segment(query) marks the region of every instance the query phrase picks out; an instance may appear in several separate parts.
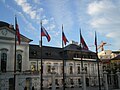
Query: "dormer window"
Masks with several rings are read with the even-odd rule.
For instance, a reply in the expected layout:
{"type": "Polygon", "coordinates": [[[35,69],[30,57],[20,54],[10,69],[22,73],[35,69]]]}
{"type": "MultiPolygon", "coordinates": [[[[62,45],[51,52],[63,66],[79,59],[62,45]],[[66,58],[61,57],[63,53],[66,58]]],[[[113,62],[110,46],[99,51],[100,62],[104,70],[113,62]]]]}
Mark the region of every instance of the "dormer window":
{"type": "Polygon", "coordinates": [[[37,51],[35,51],[31,52],[32,55],[36,56],[37,55],[37,51]]]}
{"type": "Polygon", "coordinates": [[[76,59],[78,56],[78,54],[75,53],[74,56],[76,59]]]}
{"type": "Polygon", "coordinates": [[[49,52],[45,53],[47,56],[51,56],[51,54],[52,53],[49,52]]]}

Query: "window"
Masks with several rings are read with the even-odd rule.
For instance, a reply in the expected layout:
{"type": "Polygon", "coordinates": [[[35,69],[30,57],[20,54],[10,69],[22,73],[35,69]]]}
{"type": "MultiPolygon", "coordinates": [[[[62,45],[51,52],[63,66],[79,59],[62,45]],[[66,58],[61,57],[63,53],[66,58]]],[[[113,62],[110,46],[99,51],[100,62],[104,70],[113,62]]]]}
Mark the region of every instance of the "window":
{"type": "Polygon", "coordinates": [[[70,66],[70,74],[73,74],[73,68],[74,67],[70,66]]]}
{"type": "Polygon", "coordinates": [[[26,77],[25,87],[28,89],[26,90],[30,90],[30,89],[32,86],[32,78],[28,77],[27,79],[26,77]]]}
{"type": "Polygon", "coordinates": [[[87,64],[84,64],[85,70],[87,74],[87,64]]]}
{"type": "Polygon", "coordinates": [[[59,79],[55,79],[55,84],[58,85],[59,85],[58,80],[59,79]]]}
{"type": "Polygon", "coordinates": [[[75,53],[74,56],[76,59],[78,56],[78,54],[75,53]]]}
{"type": "Polygon", "coordinates": [[[75,84],[74,83],[73,79],[70,79],[70,80],[71,85],[75,84]]]}
{"type": "Polygon", "coordinates": [[[2,72],[6,72],[7,62],[7,54],[6,53],[2,53],[1,56],[1,70],[2,72]]]}
{"type": "Polygon", "coordinates": [[[36,62],[31,62],[31,71],[35,71],[36,69],[36,62]]]}
{"type": "Polygon", "coordinates": [[[48,55],[46,56],[51,56],[51,52],[48,52],[44,54],[48,55]]]}
{"type": "Polygon", "coordinates": [[[19,54],[17,56],[17,69],[16,70],[20,72],[21,72],[22,66],[22,56],[23,55],[19,54]]]}
{"type": "Polygon", "coordinates": [[[77,69],[77,73],[80,74],[80,66],[78,66],[77,69]]]}
{"type": "Polygon", "coordinates": [[[81,79],[79,77],[78,82],[79,86],[81,83],[81,79]]]}
{"type": "Polygon", "coordinates": [[[85,70],[87,74],[87,67],[85,67],[85,70]]]}
{"type": "Polygon", "coordinates": [[[54,65],[53,65],[55,69],[54,71],[58,73],[58,63],[54,63],[54,65]]]}
{"type": "Polygon", "coordinates": [[[16,71],[21,72],[22,70],[22,53],[23,51],[19,49],[16,51],[16,71]]]}
{"type": "Polygon", "coordinates": [[[14,90],[14,78],[9,78],[9,90],[14,90]]]}
{"type": "Polygon", "coordinates": [[[51,73],[51,66],[49,64],[47,67],[47,72],[50,73],[51,73]]]}

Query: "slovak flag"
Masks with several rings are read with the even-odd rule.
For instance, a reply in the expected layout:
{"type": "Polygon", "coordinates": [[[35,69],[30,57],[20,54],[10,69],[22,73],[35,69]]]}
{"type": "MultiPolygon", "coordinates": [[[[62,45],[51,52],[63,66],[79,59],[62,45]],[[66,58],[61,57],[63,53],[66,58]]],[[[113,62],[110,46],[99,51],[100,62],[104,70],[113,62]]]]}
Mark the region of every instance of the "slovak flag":
{"type": "Polygon", "coordinates": [[[84,38],[82,37],[81,30],[80,31],[80,40],[82,41],[80,41],[82,45],[83,49],[88,50],[89,50],[89,49],[86,43],[85,42],[84,38]]]}
{"type": "Polygon", "coordinates": [[[69,42],[66,37],[63,31],[63,25],[62,28],[62,39],[65,45],[66,45],[66,42],[69,42]]]}
{"type": "Polygon", "coordinates": [[[66,45],[66,41],[67,43],[68,41],[63,31],[62,33],[62,40],[63,40],[65,45],[66,45]]]}
{"type": "Polygon", "coordinates": [[[66,46],[66,42],[69,42],[66,37],[63,31],[63,24],[62,27],[62,40],[66,46]]]}
{"type": "Polygon", "coordinates": [[[95,31],[95,46],[97,46],[97,36],[95,31]]]}
{"type": "Polygon", "coordinates": [[[19,44],[20,46],[21,39],[20,41],[20,36],[19,27],[17,23],[17,18],[15,16],[15,26],[17,38],[19,44]]]}
{"type": "Polygon", "coordinates": [[[41,30],[41,38],[42,36],[46,36],[46,37],[49,43],[50,39],[51,40],[50,36],[44,27],[42,25],[41,30]]]}

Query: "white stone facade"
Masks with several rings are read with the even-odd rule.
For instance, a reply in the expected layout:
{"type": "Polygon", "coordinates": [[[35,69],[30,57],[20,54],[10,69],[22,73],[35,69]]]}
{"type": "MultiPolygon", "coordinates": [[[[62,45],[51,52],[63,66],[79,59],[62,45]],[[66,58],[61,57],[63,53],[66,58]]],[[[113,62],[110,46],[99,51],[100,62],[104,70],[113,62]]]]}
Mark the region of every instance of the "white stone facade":
{"type": "MultiPolygon", "coordinates": [[[[30,59],[29,56],[29,43],[27,38],[22,36],[21,39],[21,45],[18,45],[17,43],[16,56],[18,55],[18,54],[22,56],[21,61],[21,71],[17,71],[16,74],[16,90],[22,90],[26,87],[24,86],[28,87],[28,90],[29,90],[34,86],[36,90],[39,90],[40,86],[40,70],[41,66],[40,61],[42,59],[30,59]]],[[[9,90],[9,88],[13,89],[13,83],[14,59],[15,51],[14,36],[15,36],[13,31],[10,29],[6,27],[2,28],[0,28],[0,90],[9,90]],[[5,71],[3,70],[2,72],[2,60],[6,60],[6,69],[5,71]],[[6,58],[2,58],[5,57],[1,55],[4,53],[7,55],[6,58]],[[5,34],[2,33],[5,32],[5,34]],[[7,35],[6,33],[7,30],[7,35]]],[[[44,80],[43,83],[43,87],[50,88],[51,86],[51,71],[53,66],[55,68],[56,76],[55,74],[56,83],[58,83],[58,87],[62,87],[62,71],[63,67],[62,60],[43,59],[43,76],[44,80]]],[[[66,63],[65,70],[66,86],[70,87],[75,86],[77,87],[81,85],[80,83],[82,82],[81,75],[81,61],[77,61],[73,59],[74,60],[67,60],[66,63]],[[70,84],[73,82],[75,84],[70,84]]],[[[95,59],[86,59],[83,61],[83,65],[86,70],[86,78],[90,80],[87,80],[87,83],[92,86],[93,85],[98,85],[98,81],[97,74],[98,76],[97,69],[97,64],[95,59]]],[[[102,64],[100,64],[100,74],[102,80],[102,64]]],[[[17,63],[17,58],[16,60],[16,65],[17,63]]],[[[57,85],[56,86],[57,88],[57,85]]]]}

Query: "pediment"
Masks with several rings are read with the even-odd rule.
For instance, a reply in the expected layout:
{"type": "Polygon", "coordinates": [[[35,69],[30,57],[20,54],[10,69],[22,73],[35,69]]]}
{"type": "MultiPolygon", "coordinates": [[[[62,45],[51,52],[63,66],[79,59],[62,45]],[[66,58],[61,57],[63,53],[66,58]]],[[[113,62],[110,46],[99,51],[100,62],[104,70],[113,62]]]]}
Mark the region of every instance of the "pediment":
{"type": "MultiPolygon", "coordinates": [[[[7,27],[0,27],[0,39],[5,40],[14,40],[15,38],[15,30],[7,27]]],[[[21,34],[20,37],[22,38],[20,38],[22,42],[27,42],[28,43],[32,41],[32,40],[26,37],[21,34]]]]}
{"type": "Polygon", "coordinates": [[[7,39],[7,38],[12,39],[16,38],[15,37],[15,32],[14,32],[8,28],[6,27],[2,28],[0,28],[0,38],[7,39]]]}

